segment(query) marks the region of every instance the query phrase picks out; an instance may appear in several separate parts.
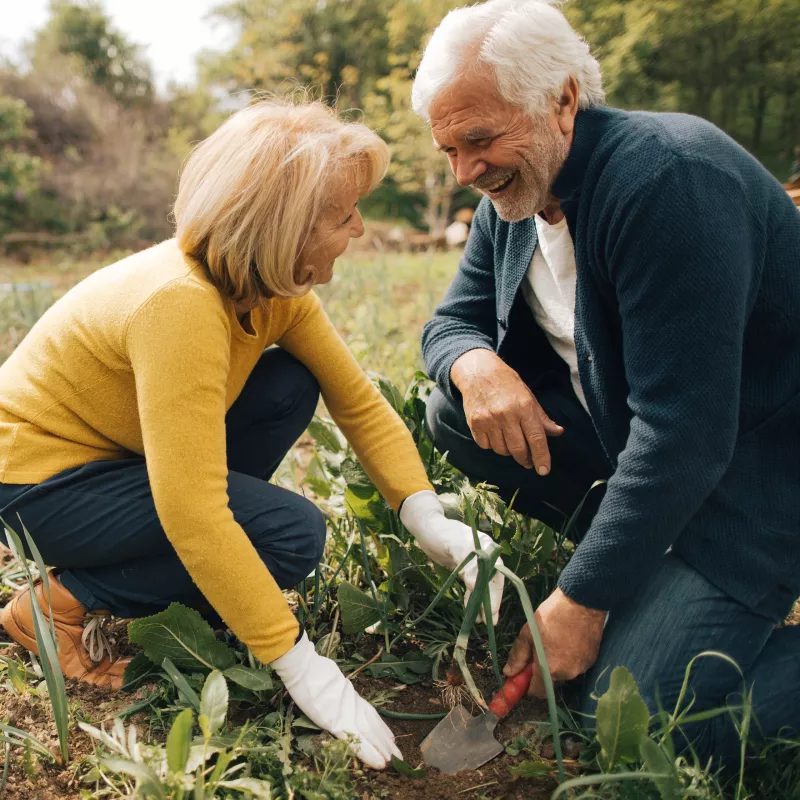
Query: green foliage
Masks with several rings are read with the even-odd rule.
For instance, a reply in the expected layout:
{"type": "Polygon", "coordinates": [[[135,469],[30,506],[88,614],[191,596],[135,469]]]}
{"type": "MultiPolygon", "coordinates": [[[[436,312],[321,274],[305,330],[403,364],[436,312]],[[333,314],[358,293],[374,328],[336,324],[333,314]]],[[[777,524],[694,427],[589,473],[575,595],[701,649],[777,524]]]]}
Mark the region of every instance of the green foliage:
{"type": "Polygon", "coordinates": [[[24,216],[27,199],[38,187],[43,165],[41,159],[28,153],[25,148],[31,137],[31,131],[28,125],[32,115],[30,110],[22,99],[5,96],[0,90],[0,235],[10,230],[13,223],[24,216]]]}
{"type": "Polygon", "coordinates": [[[373,599],[366,593],[346,581],[338,585],[338,600],[342,618],[342,628],[345,634],[359,633],[380,620],[382,614],[375,607],[373,599]]]}
{"type": "Polygon", "coordinates": [[[422,769],[415,769],[406,762],[392,755],[391,760],[391,764],[394,771],[406,777],[414,779],[418,779],[426,777],[429,771],[422,769]]]}
{"type": "Polygon", "coordinates": [[[37,49],[40,57],[46,57],[54,52],[76,58],[81,68],[92,82],[103,89],[124,106],[146,103],[152,98],[153,90],[151,69],[140,53],[140,48],[112,27],[110,19],[97,0],[85,0],[81,2],[71,2],[67,0],[55,0],[52,5],[52,15],[48,23],[38,36],[37,49]]]}
{"type": "MultiPolygon", "coordinates": [[[[26,551],[18,534],[3,522],[6,538],[14,555],[25,571],[30,597],[35,637],[57,731],[61,756],[64,763],[69,761],[69,708],[64,677],[57,653],[57,642],[51,608],[47,622],[40,606],[35,599],[35,579],[23,555],[26,551]]],[[[33,555],[41,579],[45,597],[49,607],[50,603],[49,581],[46,568],[38,549],[28,530],[22,525],[28,551],[33,555]]],[[[30,746],[31,742],[26,740],[26,747],[30,746]]]]}
{"type": "Polygon", "coordinates": [[[401,657],[384,653],[377,661],[365,669],[372,677],[389,677],[408,685],[418,683],[422,675],[429,673],[433,662],[431,658],[410,651],[401,657]]]}
{"type": "Polygon", "coordinates": [[[617,667],[612,671],[608,690],[598,699],[597,710],[596,735],[602,749],[601,762],[606,770],[610,770],[620,764],[632,763],[638,760],[640,755],[640,742],[648,733],[650,715],[645,703],[641,698],[634,677],[624,667],[617,667]]]}
{"type": "Polygon", "coordinates": [[[217,640],[212,629],[196,610],[187,608],[178,603],[172,603],[166,610],[152,616],[132,621],[129,626],[129,637],[131,642],[142,647],[148,658],[155,664],[160,664],[164,658],[170,658],[176,666],[187,670],[214,669],[225,670],[236,662],[232,651],[225,645],[217,640]]]}

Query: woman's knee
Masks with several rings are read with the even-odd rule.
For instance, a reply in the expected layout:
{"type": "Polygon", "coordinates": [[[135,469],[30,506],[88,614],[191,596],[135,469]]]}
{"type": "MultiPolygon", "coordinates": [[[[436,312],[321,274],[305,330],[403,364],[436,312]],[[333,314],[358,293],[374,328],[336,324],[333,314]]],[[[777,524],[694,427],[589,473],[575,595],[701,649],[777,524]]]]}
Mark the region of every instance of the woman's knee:
{"type": "Polygon", "coordinates": [[[310,422],[315,412],[320,395],[319,383],[310,370],[294,356],[279,347],[274,347],[264,351],[253,373],[268,382],[271,388],[280,385],[281,389],[280,395],[290,402],[293,414],[310,422]]]}
{"type": "Polygon", "coordinates": [[[256,548],[278,584],[285,589],[294,586],[315,570],[323,555],[326,539],[326,519],[320,510],[304,497],[287,492],[288,496],[280,509],[273,508],[261,515],[264,530],[253,537],[256,548]]]}

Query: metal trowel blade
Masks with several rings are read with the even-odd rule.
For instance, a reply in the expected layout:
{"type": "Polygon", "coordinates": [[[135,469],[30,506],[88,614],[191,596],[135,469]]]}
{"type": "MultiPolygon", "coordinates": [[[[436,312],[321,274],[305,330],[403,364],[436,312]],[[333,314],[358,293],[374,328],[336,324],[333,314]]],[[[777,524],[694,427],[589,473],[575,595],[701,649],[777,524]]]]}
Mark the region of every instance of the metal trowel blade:
{"type": "Polygon", "coordinates": [[[421,744],[420,749],[425,762],[445,773],[451,774],[464,770],[476,769],[501,753],[504,749],[494,737],[494,731],[499,721],[497,716],[489,711],[473,717],[460,703],[433,729],[421,744]]]}

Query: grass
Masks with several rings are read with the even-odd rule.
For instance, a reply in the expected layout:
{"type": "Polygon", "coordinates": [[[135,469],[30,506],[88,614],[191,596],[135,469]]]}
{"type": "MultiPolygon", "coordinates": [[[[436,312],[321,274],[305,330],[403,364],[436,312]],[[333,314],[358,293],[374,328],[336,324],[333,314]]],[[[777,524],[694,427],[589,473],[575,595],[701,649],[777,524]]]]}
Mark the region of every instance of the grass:
{"type": "MultiPolygon", "coordinates": [[[[722,787],[721,779],[691,758],[674,758],[665,730],[682,720],[679,707],[666,719],[643,717],[637,691],[625,675],[618,676],[619,692],[605,703],[618,714],[606,728],[628,731],[629,741],[597,739],[576,728],[549,688],[548,701],[508,744],[507,755],[475,776],[435,783],[435,776],[402,772],[378,782],[362,772],[342,743],[318,747],[313,726],[293,709],[280,688],[239,642],[230,641],[221,672],[208,659],[193,666],[173,653],[140,658],[141,688],[107,708],[73,699],[80,694],[74,684],[64,696],[50,660],[28,667],[23,654],[3,646],[0,662],[0,754],[3,758],[0,797],[30,797],[30,787],[50,778],[56,744],[64,762],[71,755],[69,787],[49,790],[63,797],[227,797],[324,798],[430,796],[500,797],[522,790],[526,796],[629,798],[682,797],[799,799],[800,759],[796,743],[780,743],[768,749],[757,767],[722,787]],[[52,737],[25,727],[31,716],[47,718],[52,737]],[[561,745],[583,742],[580,761],[561,745]]],[[[332,426],[322,416],[310,427],[311,438],[287,457],[276,479],[291,488],[312,494],[329,519],[329,539],[322,565],[289,596],[314,639],[394,721],[397,731],[430,729],[437,706],[409,705],[411,695],[442,703],[434,684],[446,665],[448,681],[457,662],[465,683],[452,696],[492,694],[505,652],[526,618],[536,636],[530,595],[546,596],[570,549],[562,534],[516,514],[485,488],[470,486],[433,450],[421,427],[423,384],[414,380],[421,366],[420,334],[456,270],[457,254],[358,253],[341,260],[331,284],[317,288],[325,309],[364,368],[385,377],[379,388],[409,425],[438,492],[449,495],[452,512],[501,543],[508,581],[504,610],[497,628],[473,625],[493,563],[480,562],[480,582],[466,611],[460,581],[425,562],[332,426]],[[376,636],[363,633],[374,624],[376,636]]],[[[64,256],[20,265],[0,260],[0,283],[26,285],[0,290],[0,361],[8,355],[47,306],[85,275],[123,255],[115,254],[76,261],[64,256]]],[[[0,564],[0,603],[30,579],[25,564],[16,559],[0,564]]],[[[213,634],[192,623],[194,634],[215,647],[213,634]]],[[[48,626],[39,625],[40,651],[47,652],[48,626]]],[[[399,733],[402,748],[409,752],[409,733],[399,733]]],[[[140,626],[131,629],[131,640],[144,635],[140,626]]]]}

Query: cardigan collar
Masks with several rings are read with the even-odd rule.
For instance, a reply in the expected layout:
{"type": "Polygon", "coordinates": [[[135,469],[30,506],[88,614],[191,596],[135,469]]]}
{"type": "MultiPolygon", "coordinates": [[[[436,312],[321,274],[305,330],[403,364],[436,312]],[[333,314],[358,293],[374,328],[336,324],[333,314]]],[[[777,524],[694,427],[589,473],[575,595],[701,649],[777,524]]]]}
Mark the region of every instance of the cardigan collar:
{"type": "Polygon", "coordinates": [[[601,106],[597,106],[579,111],[576,116],[573,140],[567,158],[552,187],[552,194],[559,199],[564,200],[580,189],[587,167],[596,147],[610,125],[614,123],[625,112],[601,106]]]}

